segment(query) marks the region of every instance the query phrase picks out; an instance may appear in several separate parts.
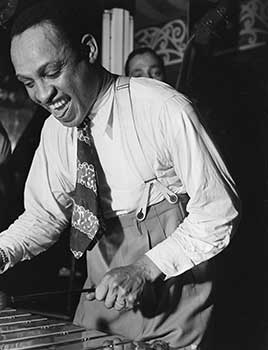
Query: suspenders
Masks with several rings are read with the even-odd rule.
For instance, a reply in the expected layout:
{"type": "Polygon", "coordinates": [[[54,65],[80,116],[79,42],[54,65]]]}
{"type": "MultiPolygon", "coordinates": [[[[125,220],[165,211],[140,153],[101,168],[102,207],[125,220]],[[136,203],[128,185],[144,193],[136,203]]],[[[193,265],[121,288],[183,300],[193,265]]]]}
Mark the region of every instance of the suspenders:
{"type": "Polygon", "coordinates": [[[132,106],[129,85],[129,77],[120,76],[116,82],[115,101],[119,115],[119,122],[122,134],[125,135],[125,139],[127,144],[129,154],[133,161],[137,172],[144,183],[144,191],[136,211],[136,217],[138,221],[143,221],[146,216],[151,186],[156,186],[159,190],[169,202],[174,204],[178,202],[178,198],[177,194],[171,191],[168,187],[163,185],[157,178],[151,166],[145,156],[145,154],[137,132],[132,106]]]}

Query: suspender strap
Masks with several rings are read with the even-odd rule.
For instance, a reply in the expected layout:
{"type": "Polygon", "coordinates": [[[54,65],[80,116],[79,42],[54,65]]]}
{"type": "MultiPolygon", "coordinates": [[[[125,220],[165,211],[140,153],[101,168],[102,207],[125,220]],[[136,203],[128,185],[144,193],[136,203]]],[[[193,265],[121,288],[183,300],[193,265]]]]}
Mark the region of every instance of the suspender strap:
{"type": "Polygon", "coordinates": [[[127,143],[128,153],[131,158],[131,160],[134,164],[137,172],[144,183],[144,191],[138,206],[136,213],[137,220],[142,221],[146,216],[147,209],[150,190],[152,182],[155,178],[154,172],[149,165],[145,157],[137,132],[135,123],[130,95],[129,84],[129,77],[122,77],[124,76],[118,78],[116,85],[115,102],[117,106],[122,137],[125,137],[126,145],[127,143]]]}
{"type": "Polygon", "coordinates": [[[151,187],[153,184],[157,186],[159,190],[170,203],[176,203],[178,200],[178,196],[158,181],[153,170],[145,156],[145,153],[142,147],[137,130],[132,106],[130,90],[129,77],[120,76],[117,81],[116,84],[115,103],[119,114],[119,120],[122,137],[124,137],[127,145],[129,154],[137,172],[144,183],[144,191],[137,209],[136,214],[137,220],[142,221],[146,216],[147,209],[151,187]]]}
{"type": "Polygon", "coordinates": [[[130,78],[126,77],[120,76],[116,83],[116,97],[115,101],[119,112],[119,121],[122,133],[126,139],[129,152],[133,160],[138,172],[141,179],[146,183],[151,179],[155,178],[154,172],[148,162],[146,158],[138,135],[133,113],[131,98],[130,96],[129,83],[130,78]]]}

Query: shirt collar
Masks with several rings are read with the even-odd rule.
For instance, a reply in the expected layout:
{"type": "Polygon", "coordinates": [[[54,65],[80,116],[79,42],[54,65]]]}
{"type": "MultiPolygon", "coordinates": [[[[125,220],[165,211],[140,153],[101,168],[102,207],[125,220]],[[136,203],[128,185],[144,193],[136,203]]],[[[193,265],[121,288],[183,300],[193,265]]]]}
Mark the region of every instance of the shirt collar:
{"type": "Polygon", "coordinates": [[[99,98],[97,100],[93,106],[93,107],[89,116],[89,117],[92,121],[92,126],[100,131],[100,133],[104,134],[106,132],[110,136],[112,136],[113,117],[112,108],[113,104],[115,87],[115,83],[111,84],[107,91],[99,98]]]}

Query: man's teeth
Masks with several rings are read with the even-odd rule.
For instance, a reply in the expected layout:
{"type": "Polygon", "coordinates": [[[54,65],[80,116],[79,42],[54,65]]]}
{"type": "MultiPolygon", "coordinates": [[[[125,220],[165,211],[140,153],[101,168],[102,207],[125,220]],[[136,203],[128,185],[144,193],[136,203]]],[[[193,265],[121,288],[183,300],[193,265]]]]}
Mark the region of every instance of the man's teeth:
{"type": "Polygon", "coordinates": [[[53,110],[57,109],[61,109],[61,108],[66,106],[68,103],[68,101],[66,100],[62,100],[55,102],[56,103],[50,105],[50,108],[53,110]]]}

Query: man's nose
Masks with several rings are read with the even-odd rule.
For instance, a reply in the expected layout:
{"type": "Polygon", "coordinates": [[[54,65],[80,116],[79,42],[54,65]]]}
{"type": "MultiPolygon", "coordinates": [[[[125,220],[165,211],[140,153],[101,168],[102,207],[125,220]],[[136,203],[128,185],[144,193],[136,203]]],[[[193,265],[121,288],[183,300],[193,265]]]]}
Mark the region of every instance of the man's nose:
{"type": "Polygon", "coordinates": [[[44,105],[45,104],[46,104],[50,101],[51,101],[55,93],[55,88],[53,85],[45,83],[46,82],[40,82],[37,86],[35,94],[35,98],[36,102],[37,102],[44,105]]]}

